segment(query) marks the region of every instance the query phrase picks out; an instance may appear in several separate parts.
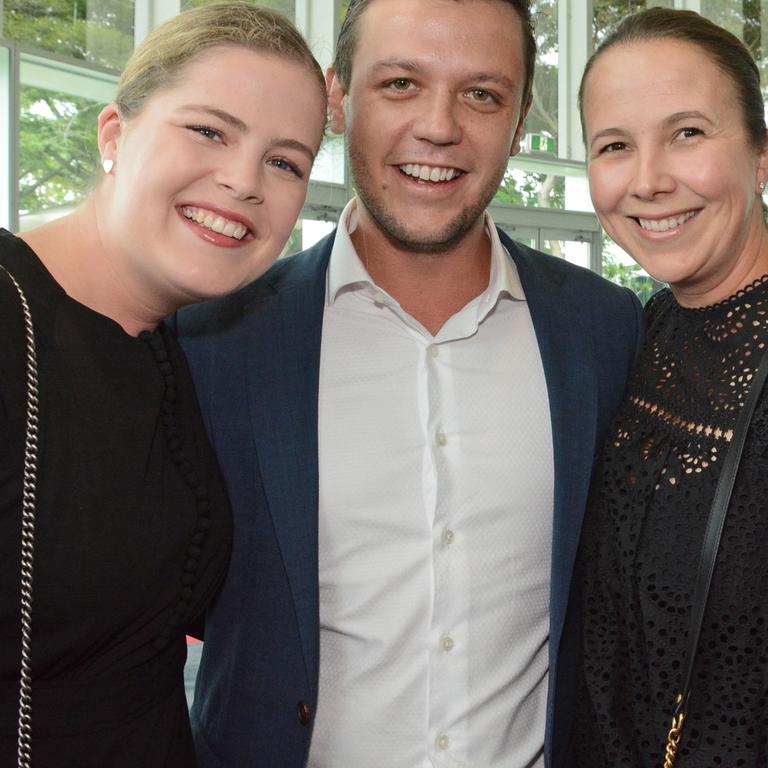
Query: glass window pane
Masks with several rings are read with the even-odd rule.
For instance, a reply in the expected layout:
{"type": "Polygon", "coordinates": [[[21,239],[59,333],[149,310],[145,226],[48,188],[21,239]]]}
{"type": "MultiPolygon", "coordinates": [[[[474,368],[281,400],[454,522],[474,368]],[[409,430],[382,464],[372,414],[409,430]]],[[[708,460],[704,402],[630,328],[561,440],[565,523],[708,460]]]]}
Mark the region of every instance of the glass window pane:
{"type": "Polygon", "coordinates": [[[133,48],[134,34],[134,3],[130,0],[3,0],[1,21],[0,36],[35,47],[117,70],[122,69],[133,48]]]}
{"type": "Polygon", "coordinates": [[[513,205],[552,208],[565,208],[565,188],[564,177],[553,174],[513,168],[508,168],[501,185],[495,196],[494,201],[513,205]]]}
{"type": "Polygon", "coordinates": [[[10,229],[14,226],[15,213],[12,209],[12,205],[10,191],[14,182],[12,167],[13,163],[12,121],[11,117],[12,113],[11,82],[11,51],[5,47],[0,47],[0,226],[10,229]]]}
{"type": "Polygon", "coordinates": [[[664,285],[650,277],[629,255],[605,235],[603,235],[602,248],[602,275],[614,283],[630,288],[643,304],[664,285]]]}
{"type": "Polygon", "coordinates": [[[336,227],[336,221],[325,221],[310,219],[299,219],[295,226],[291,235],[281,255],[281,258],[309,248],[328,234],[336,227]]]}
{"type": "Polygon", "coordinates": [[[523,142],[523,152],[545,153],[555,157],[557,153],[558,121],[558,9],[556,0],[534,0],[531,4],[531,11],[535,26],[535,33],[537,45],[537,56],[533,86],[533,103],[525,124],[526,135],[523,142]]]}
{"type": "Polygon", "coordinates": [[[98,113],[114,94],[115,78],[79,73],[53,65],[47,68],[40,59],[21,58],[19,179],[18,183],[20,227],[23,231],[66,212],[86,195],[97,176],[99,157],[96,135],[98,113]]]}
{"type": "Polygon", "coordinates": [[[729,31],[745,42],[759,66],[764,97],[768,98],[768,3],[757,0],[701,0],[701,14],[729,31]]]}
{"type": "Polygon", "coordinates": [[[558,161],[541,162],[526,156],[519,155],[510,159],[507,171],[493,202],[525,206],[593,212],[586,176],[586,167],[581,163],[558,161]]]}
{"type": "MultiPolygon", "coordinates": [[[[274,9],[284,14],[290,18],[295,20],[295,0],[252,0],[253,4],[256,4],[274,9]]],[[[189,8],[211,4],[218,0],[182,0],[181,5],[182,10],[189,8]]]]}
{"type": "Polygon", "coordinates": [[[329,132],[324,140],[314,164],[311,175],[311,180],[341,184],[345,184],[345,140],[343,136],[334,135],[329,132]]]}
{"type": "Polygon", "coordinates": [[[553,234],[542,237],[541,244],[541,250],[563,259],[573,264],[589,269],[590,265],[591,244],[587,241],[562,239],[553,234]]]}

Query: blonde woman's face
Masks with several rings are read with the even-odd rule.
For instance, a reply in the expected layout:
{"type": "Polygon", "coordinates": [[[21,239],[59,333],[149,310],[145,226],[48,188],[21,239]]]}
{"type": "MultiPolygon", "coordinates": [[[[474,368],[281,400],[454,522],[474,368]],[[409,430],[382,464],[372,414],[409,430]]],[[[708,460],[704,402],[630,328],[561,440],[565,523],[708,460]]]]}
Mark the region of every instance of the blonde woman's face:
{"type": "Polygon", "coordinates": [[[110,241],[116,268],[139,290],[178,306],[231,292],[259,276],[276,260],[289,236],[305,199],[310,173],[324,130],[324,101],[313,73],[300,63],[238,47],[214,47],[186,65],[172,87],[152,95],[139,114],[124,122],[116,113],[101,125],[102,155],[115,161],[100,190],[102,235],[110,241]]]}

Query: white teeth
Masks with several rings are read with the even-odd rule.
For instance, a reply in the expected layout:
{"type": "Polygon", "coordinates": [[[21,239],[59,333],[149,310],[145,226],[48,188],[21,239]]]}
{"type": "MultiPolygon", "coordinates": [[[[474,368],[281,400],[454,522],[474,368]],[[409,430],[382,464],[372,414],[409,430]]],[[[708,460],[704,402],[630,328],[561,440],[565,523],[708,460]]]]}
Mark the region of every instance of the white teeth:
{"type": "Polygon", "coordinates": [[[458,169],[452,168],[413,164],[410,163],[399,166],[400,170],[407,175],[420,180],[435,183],[446,181],[450,181],[461,173],[458,169]]]}
{"type": "Polygon", "coordinates": [[[213,231],[235,239],[240,240],[246,235],[248,230],[245,226],[238,222],[232,221],[216,215],[206,210],[189,206],[185,206],[180,210],[184,216],[202,226],[213,231]]]}
{"type": "Polygon", "coordinates": [[[695,216],[698,211],[689,211],[689,212],[665,219],[648,219],[638,218],[641,227],[645,230],[655,232],[665,232],[677,227],[695,216]]]}

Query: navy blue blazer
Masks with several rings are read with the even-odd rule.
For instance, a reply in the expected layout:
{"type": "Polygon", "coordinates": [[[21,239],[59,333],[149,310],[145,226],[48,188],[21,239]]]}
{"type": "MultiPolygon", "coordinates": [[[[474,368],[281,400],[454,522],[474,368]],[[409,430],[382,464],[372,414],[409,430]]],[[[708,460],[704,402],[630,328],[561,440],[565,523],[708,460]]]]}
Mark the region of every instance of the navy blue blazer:
{"type": "MultiPolygon", "coordinates": [[[[192,712],[193,729],[201,768],[302,768],[307,758],[317,696],[319,653],[318,562],[318,455],[317,429],[320,350],[327,267],[335,232],[310,249],[278,263],[262,278],[228,299],[187,309],[178,317],[178,330],[190,364],[209,431],[220,460],[233,506],[235,533],[230,573],[206,620],[204,648],[192,712]]],[[[593,463],[637,355],[643,331],[642,307],[632,293],[565,261],[526,248],[499,234],[515,263],[530,310],[545,372],[551,413],[555,471],[550,636],[550,666],[545,753],[547,768],[568,766],[571,712],[574,704],[576,637],[562,637],[572,573],[593,463]]]]}

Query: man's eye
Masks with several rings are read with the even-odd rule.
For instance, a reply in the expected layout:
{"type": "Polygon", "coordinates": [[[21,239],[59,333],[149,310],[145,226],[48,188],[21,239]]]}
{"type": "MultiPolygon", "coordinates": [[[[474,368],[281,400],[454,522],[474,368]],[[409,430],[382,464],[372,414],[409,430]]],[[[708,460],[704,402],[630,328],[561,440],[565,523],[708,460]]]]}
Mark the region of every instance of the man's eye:
{"type": "Polygon", "coordinates": [[[398,91],[407,91],[411,84],[410,80],[403,78],[398,78],[393,80],[389,81],[388,86],[392,89],[398,91]]]}

